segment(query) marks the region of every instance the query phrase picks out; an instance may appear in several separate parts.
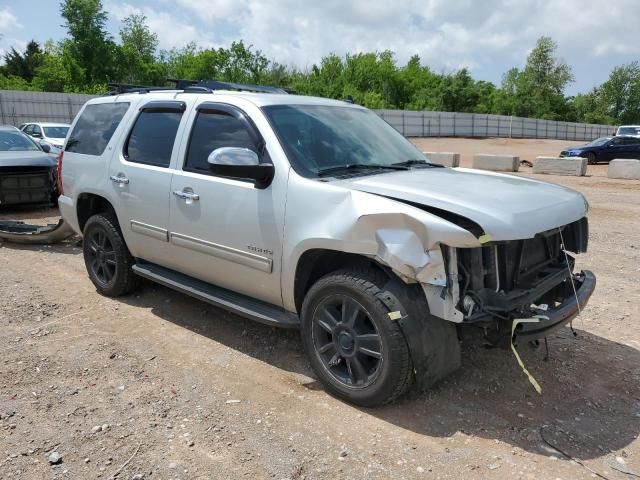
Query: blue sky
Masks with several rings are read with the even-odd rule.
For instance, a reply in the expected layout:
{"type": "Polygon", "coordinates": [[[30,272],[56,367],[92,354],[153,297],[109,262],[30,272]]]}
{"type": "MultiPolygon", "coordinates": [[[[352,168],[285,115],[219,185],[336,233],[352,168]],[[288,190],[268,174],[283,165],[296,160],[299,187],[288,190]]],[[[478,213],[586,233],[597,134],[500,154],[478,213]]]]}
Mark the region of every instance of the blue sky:
{"type": "MultiPolygon", "coordinates": [[[[640,10],[637,0],[617,0],[608,4],[594,0],[410,0],[381,1],[371,0],[328,0],[307,2],[292,0],[102,0],[110,18],[108,29],[117,38],[120,20],[131,13],[145,13],[151,29],[158,34],[161,48],[181,47],[192,40],[203,46],[225,46],[240,38],[279,62],[303,68],[309,67],[327,54],[391,49],[401,65],[416,53],[436,72],[449,72],[464,66],[469,68],[475,77],[499,84],[503,73],[513,66],[521,67],[539,35],[549,35],[558,42],[560,56],[572,66],[576,80],[568,90],[569,94],[586,91],[606,80],[614,66],[640,59],[640,10]]],[[[5,0],[0,8],[0,54],[12,46],[22,47],[32,38],[41,42],[63,38],[65,33],[59,13],[59,0],[5,0]]]]}

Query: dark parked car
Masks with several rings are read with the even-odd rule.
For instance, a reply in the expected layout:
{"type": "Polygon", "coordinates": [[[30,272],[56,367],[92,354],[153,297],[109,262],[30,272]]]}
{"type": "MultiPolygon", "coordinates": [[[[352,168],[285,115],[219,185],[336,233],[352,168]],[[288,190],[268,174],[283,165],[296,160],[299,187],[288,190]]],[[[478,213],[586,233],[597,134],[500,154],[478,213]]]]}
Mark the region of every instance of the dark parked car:
{"type": "Polygon", "coordinates": [[[57,167],[56,159],[49,153],[49,146],[41,146],[28,136],[13,126],[0,126],[0,205],[35,203],[53,203],[57,201],[58,193],[56,177],[57,167]]]}
{"type": "Polygon", "coordinates": [[[600,162],[608,162],[614,159],[640,159],[640,138],[631,136],[617,136],[613,137],[601,137],[585,145],[567,148],[560,153],[560,157],[582,157],[587,158],[589,164],[594,164],[600,162]]]}

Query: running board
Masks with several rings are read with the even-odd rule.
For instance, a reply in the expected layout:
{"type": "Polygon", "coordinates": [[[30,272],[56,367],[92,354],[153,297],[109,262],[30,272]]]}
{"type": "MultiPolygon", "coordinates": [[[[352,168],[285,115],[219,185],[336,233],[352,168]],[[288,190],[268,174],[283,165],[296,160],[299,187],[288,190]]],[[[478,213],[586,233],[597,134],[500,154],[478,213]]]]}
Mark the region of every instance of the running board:
{"type": "Polygon", "coordinates": [[[218,307],[249,319],[273,326],[289,328],[299,328],[298,316],[279,307],[208,283],[152,263],[140,262],[132,266],[134,272],[138,275],[218,307]]]}

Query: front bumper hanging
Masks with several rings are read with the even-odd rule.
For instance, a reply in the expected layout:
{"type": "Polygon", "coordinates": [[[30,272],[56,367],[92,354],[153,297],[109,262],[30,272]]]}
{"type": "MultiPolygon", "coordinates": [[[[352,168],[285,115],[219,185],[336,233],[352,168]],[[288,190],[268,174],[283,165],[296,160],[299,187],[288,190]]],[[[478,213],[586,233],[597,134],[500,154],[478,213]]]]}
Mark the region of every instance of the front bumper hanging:
{"type": "Polygon", "coordinates": [[[528,341],[543,338],[555,330],[564,326],[577,316],[582,309],[586,306],[596,286],[596,276],[590,271],[586,270],[575,276],[573,279],[576,290],[576,295],[572,295],[566,299],[563,303],[556,307],[540,313],[548,318],[534,323],[524,323],[518,326],[514,336],[519,340],[528,341]]]}

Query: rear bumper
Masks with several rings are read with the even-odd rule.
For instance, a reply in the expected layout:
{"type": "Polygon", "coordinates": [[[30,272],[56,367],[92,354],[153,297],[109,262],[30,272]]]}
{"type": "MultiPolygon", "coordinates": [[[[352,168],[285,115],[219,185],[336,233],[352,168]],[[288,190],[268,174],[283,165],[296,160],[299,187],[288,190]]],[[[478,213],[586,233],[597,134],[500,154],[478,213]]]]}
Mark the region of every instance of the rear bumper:
{"type": "Polygon", "coordinates": [[[61,216],[64,220],[67,225],[71,227],[77,234],[82,235],[82,233],[80,230],[75,206],[73,198],[64,195],[60,195],[58,199],[58,205],[60,212],[61,216]]]}
{"type": "Polygon", "coordinates": [[[586,306],[596,286],[596,276],[590,271],[586,270],[580,273],[575,280],[577,299],[572,295],[565,300],[561,305],[542,313],[547,319],[534,323],[523,323],[515,333],[515,337],[519,340],[529,341],[545,337],[555,330],[564,326],[577,316],[580,311],[586,306]]]}

